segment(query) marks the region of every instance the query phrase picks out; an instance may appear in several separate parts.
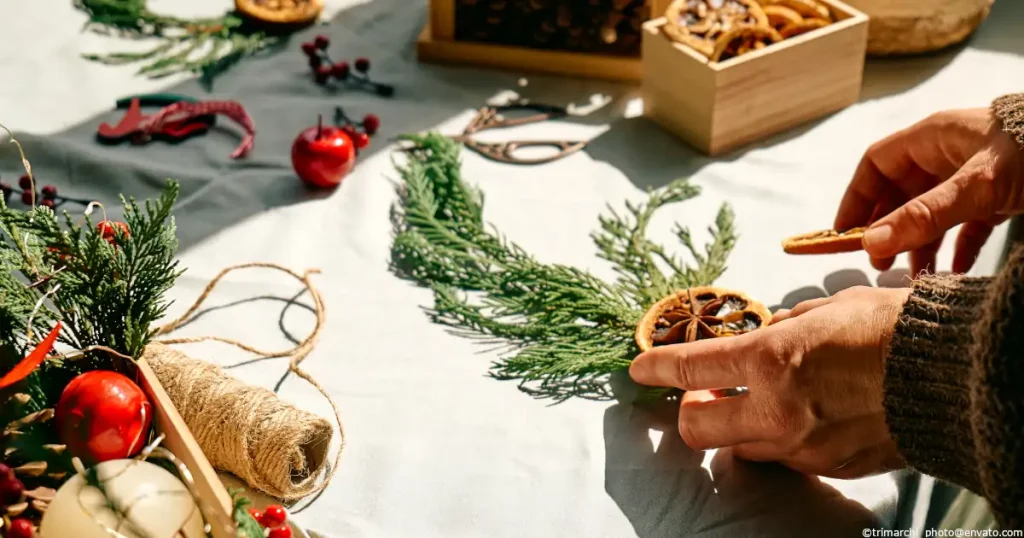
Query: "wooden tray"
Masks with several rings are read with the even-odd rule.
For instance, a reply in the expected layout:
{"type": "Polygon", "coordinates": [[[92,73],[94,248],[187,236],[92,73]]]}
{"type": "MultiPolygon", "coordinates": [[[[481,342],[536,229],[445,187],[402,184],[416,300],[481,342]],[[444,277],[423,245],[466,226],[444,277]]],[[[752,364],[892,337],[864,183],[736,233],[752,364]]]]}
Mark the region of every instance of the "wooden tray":
{"type": "Polygon", "coordinates": [[[190,471],[198,493],[205,503],[208,510],[204,512],[207,522],[211,525],[213,538],[236,538],[236,530],[232,512],[232,501],[226,489],[168,396],[150,366],[141,358],[137,361],[141,385],[154,407],[153,423],[156,430],[166,436],[162,445],[180,459],[190,471]]]}
{"type": "MultiPolygon", "coordinates": [[[[521,72],[536,72],[610,80],[633,81],[641,79],[640,58],[560,51],[553,51],[524,47],[516,47],[455,40],[455,0],[429,0],[429,19],[417,39],[417,51],[420,61],[435,63],[477,65],[521,72]]],[[[671,0],[647,0],[652,13],[659,16],[664,12],[671,0]]]]}
{"type": "Polygon", "coordinates": [[[660,28],[666,23],[664,17],[645,22],[642,37],[642,80],[645,115],[706,154],[715,155],[729,151],[847,107],[858,100],[861,89],[867,39],[868,16],[836,0],[820,0],[831,7],[838,21],[828,26],[719,63],[710,61],[699,53],[666,37],[660,28]]]}

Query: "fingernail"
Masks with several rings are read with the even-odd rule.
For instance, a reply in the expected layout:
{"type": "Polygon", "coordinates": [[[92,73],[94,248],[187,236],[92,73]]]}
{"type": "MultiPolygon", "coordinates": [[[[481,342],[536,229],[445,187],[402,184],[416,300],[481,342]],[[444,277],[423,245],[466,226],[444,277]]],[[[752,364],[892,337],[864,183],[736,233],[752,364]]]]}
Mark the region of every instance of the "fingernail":
{"type": "Polygon", "coordinates": [[[893,230],[891,225],[886,224],[879,226],[871,227],[865,233],[863,239],[863,243],[866,250],[876,252],[887,251],[890,243],[893,237],[893,230]]]}

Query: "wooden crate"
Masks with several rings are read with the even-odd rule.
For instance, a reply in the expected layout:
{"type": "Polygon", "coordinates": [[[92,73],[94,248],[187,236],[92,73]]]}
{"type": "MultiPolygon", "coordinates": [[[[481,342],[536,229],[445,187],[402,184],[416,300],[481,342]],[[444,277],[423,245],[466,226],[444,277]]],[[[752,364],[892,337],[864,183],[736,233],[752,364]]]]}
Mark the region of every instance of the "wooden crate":
{"type": "Polygon", "coordinates": [[[235,538],[236,534],[234,521],[232,515],[232,501],[222,482],[204,454],[151,368],[141,357],[137,362],[139,369],[140,386],[150,399],[154,409],[153,423],[156,431],[165,435],[162,446],[179,458],[190,471],[198,493],[203,499],[208,510],[204,512],[207,522],[211,525],[213,538],[235,538]]]}
{"type": "Polygon", "coordinates": [[[704,153],[714,155],[729,151],[847,107],[859,100],[867,43],[868,17],[837,0],[820,0],[831,7],[837,21],[827,27],[782,41],[760,50],[721,62],[713,62],[687,46],[672,41],[661,31],[665,18],[645,22],[642,38],[642,77],[644,114],[704,153]]]}
{"type": "MultiPolygon", "coordinates": [[[[640,80],[640,57],[629,57],[546,50],[524,47],[516,47],[455,40],[455,0],[430,0],[428,21],[417,39],[417,53],[420,61],[435,63],[474,65],[524,72],[534,72],[612,80],[629,81],[640,80]]],[[[660,16],[672,0],[647,0],[652,14],[660,16]]]]}

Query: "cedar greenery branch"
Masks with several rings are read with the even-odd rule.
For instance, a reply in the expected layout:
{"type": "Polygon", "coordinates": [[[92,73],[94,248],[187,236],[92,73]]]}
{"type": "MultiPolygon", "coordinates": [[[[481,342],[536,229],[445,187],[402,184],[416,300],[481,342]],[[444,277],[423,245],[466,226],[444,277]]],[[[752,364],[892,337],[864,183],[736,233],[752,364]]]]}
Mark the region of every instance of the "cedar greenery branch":
{"type": "MultiPolygon", "coordinates": [[[[542,263],[483,222],[483,193],[462,180],[459,146],[449,137],[433,133],[401,137],[410,144],[407,162],[397,167],[400,174],[399,199],[392,211],[394,230],[391,265],[394,273],[433,290],[434,306],[427,311],[432,320],[460,334],[504,345],[507,353],[490,368],[492,378],[518,381],[522,390],[534,396],[562,401],[571,397],[606,399],[613,397],[609,382],[613,373],[626,369],[638,351],[634,338],[636,325],[649,305],[679,289],[710,284],[726,270],[726,260],[736,241],[733,211],[723,204],[710,231],[711,239],[702,251],[696,247],[689,230],[677,224],[673,233],[693,259],[691,264],[645,236],[651,220],[659,208],[696,197],[700,189],[683,178],[650,193],[645,203],[626,203],[624,212],[611,209],[599,219],[599,229],[591,235],[600,257],[612,263],[618,278],[611,284],[575,267],[542,263]]],[[[646,399],[664,397],[670,391],[647,388],[640,397],[646,399]]]]}
{"type": "Polygon", "coordinates": [[[84,58],[112,65],[119,65],[144,62],[138,73],[152,78],[160,78],[184,72],[199,74],[207,83],[242,58],[281,44],[282,37],[255,26],[235,12],[229,12],[219,17],[192,19],[186,19],[159,14],[148,9],[147,0],[74,0],[74,5],[90,17],[86,28],[138,38],[152,38],[157,42],[153,48],[139,52],[122,52],[106,54],[85,54],[84,58]]]}
{"type": "MultiPolygon", "coordinates": [[[[129,366],[118,355],[138,358],[157,333],[156,321],[163,317],[170,303],[166,295],[182,272],[176,259],[178,244],[172,211],[179,192],[179,183],[169,179],[161,197],[138,204],[134,199],[121,197],[128,233],[115,225],[113,242],[93,222],[88,213],[77,220],[65,211],[61,217],[45,205],[26,210],[9,208],[0,197],[0,373],[9,372],[60,321],[59,343],[73,350],[70,354],[52,354],[23,381],[0,391],[0,458],[18,472],[29,486],[57,488],[75,467],[50,420],[64,387],[78,374],[97,369],[127,372],[129,366]]],[[[233,491],[234,517],[241,533],[252,538],[263,535],[245,508],[250,502],[238,491],[233,491]]],[[[31,178],[31,166],[22,154],[22,163],[31,178]]],[[[95,475],[87,475],[88,482],[96,483],[95,475]]],[[[10,142],[22,149],[12,136],[10,142]]]]}

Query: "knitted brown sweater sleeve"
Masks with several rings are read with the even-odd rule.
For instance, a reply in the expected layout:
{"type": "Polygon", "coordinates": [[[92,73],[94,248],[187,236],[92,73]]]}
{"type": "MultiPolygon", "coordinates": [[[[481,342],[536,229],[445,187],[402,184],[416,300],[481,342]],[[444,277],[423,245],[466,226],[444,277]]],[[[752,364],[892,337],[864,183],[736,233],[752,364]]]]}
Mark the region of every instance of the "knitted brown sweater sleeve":
{"type": "MultiPolygon", "coordinates": [[[[922,472],[963,486],[987,498],[1003,529],[1024,530],[1024,246],[1013,253],[1002,271],[994,278],[970,278],[962,276],[929,276],[918,279],[903,311],[890,346],[884,381],[887,422],[899,449],[910,465],[922,472]]],[[[1003,96],[993,102],[992,111],[1001,120],[1003,128],[1024,146],[1024,94],[1003,96]]]]}
{"type": "Polygon", "coordinates": [[[1017,142],[1024,146],[1024,93],[1019,94],[1011,94],[996,99],[992,104],[992,109],[996,116],[1001,120],[1004,130],[1013,136],[1017,142]]]}
{"type": "Polygon", "coordinates": [[[958,484],[986,497],[1003,529],[1024,529],[1024,248],[1017,250],[999,276],[989,279],[954,276],[932,276],[920,278],[905,306],[889,349],[884,383],[888,426],[901,452],[910,465],[924,473],[958,484]]]}

